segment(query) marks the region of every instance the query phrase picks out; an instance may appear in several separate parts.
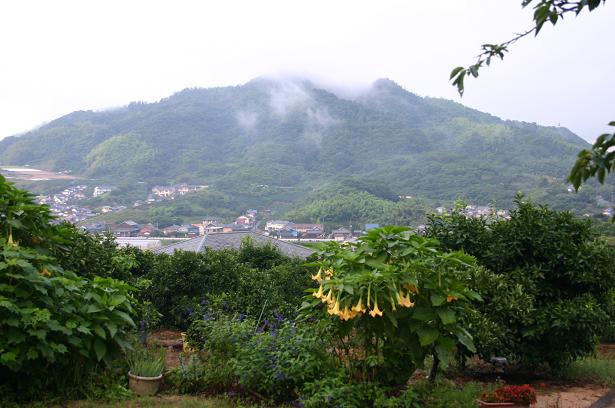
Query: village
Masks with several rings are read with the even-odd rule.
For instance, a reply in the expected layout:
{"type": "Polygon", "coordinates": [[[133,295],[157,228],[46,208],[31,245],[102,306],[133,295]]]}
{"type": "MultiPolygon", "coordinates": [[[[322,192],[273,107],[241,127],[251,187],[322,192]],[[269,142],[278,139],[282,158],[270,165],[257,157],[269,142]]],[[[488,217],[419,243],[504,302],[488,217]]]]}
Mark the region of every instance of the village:
{"type": "MultiPolygon", "coordinates": [[[[379,223],[369,223],[358,225],[326,225],[322,223],[301,223],[290,220],[271,220],[267,217],[258,217],[258,210],[250,209],[240,215],[232,222],[224,222],[214,216],[203,216],[200,222],[160,226],[150,222],[140,223],[129,219],[114,223],[99,221],[88,222],[87,220],[101,214],[121,212],[129,207],[122,205],[104,205],[95,207],[79,204],[89,198],[103,200],[106,194],[116,189],[108,185],[96,185],[92,187],[80,184],[67,188],[56,194],[37,196],[37,203],[49,205],[53,214],[61,220],[80,225],[85,230],[94,234],[112,234],[120,245],[131,245],[143,248],[155,248],[173,241],[189,239],[205,235],[244,232],[256,233],[285,241],[305,241],[309,242],[332,241],[353,241],[370,230],[379,227],[379,223]]],[[[137,200],[132,204],[132,208],[169,200],[207,188],[207,185],[191,185],[183,183],[175,185],[155,185],[144,200],[137,200]]],[[[506,210],[488,206],[469,204],[460,211],[467,217],[491,217],[505,220],[511,218],[506,210]]],[[[605,207],[602,215],[608,217],[613,215],[610,202],[601,197],[597,197],[598,203],[605,207]]],[[[450,208],[439,206],[434,209],[434,213],[440,215],[452,212],[450,208]]],[[[412,226],[420,232],[424,229],[424,225],[412,226]]]]}

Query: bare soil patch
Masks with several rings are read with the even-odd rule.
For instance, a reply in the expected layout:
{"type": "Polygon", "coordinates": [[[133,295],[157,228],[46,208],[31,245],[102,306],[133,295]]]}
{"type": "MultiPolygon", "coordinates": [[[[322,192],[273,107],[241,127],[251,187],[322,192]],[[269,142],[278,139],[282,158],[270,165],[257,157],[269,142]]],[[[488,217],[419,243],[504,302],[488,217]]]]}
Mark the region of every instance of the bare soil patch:
{"type": "Polygon", "coordinates": [[[181,335],[181,332],[169,330],[161,330],[149,334],[146,341],[147,345],[162,347],[166,348],[166,368],[173,368],[179,366],[179,355],[183,350],[183,343],[181,335]]]}

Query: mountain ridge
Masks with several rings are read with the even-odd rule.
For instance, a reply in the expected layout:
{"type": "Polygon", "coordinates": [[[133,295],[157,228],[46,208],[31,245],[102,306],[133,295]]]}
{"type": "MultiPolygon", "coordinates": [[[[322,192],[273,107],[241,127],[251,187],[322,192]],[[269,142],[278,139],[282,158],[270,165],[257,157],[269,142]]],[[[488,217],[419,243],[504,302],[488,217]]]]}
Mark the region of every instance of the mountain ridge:
{"type": "Polygon", "coordinates": [[[134,102],[123,107],[105,111],[74,111],[29,132],[0,140],[0,163],[36,166],[50,170],[69,170],[77,174],[106,181],[127,183],[143,181],[151,185],[178,182],[212,185],[221,191],[249,191],[259,186],[293,186],[296,196],[288,199],[295,202],[342,176],[379,180],[401,195],[420,195],[441,201],[462,197],[481,202],[496,200],[510,203],[518,190],[533,192],[541,189],[546,180],[564,190],[568,171],[577,152],[590,144],[567,129],[501,119],[446,99],[417,96],[388,79],[380,79],[353,97],[345,98],[308,80],[258,77],[242,85],[210,88],[187,88],[153,103],[134,102]]]}

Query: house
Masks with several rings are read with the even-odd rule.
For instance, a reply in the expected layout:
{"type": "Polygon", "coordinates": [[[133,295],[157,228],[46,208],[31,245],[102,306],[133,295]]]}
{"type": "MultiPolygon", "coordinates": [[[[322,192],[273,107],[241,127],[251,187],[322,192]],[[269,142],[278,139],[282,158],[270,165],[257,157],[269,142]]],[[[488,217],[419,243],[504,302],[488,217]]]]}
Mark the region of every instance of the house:
{"type": "Polygon", "coordinates": [[[189,185],[185,183],[184,183],[177,185],[176,191],[178,194],[183,195],[191,191],[191,189],[189,185]]]}
{"type": "Polygon", "coordinates": [[[175,195],[176,191],[175,187],[171,186],[154,186],[151,191],[155,195],[159,197],[168,198],[172,197],[175,195]]]}
{"type": "Polygon", "coordinates": [[[154,233],[158,231],[156,227],[150,223],[151,224],[146,224],[142,226],[137,235],[137,236],[142,237],[146,237],[153,236],[154,233]]]}
{"type": "Polygon", "coordinates": [[[205,234],[205,226],[201,223],[193,223],[192,226],[197,228],[199,231],[199,235],[201,235],[205,234]]]}
{"type": "Polygon", "coordinates": [[[95,223],[91,223],[83,225],[81,228],[92,234],[100,234],[109,231],[109,227],[104,223],[96,222],[95,223]]]}
{"type": "Polygon", "coordinates": [[[172,225],[167,227],[166,227],[161,230],[164,235],[167,236],[176,236],[179,228],[181,227],[177,225],[172,225]]]}
{"type": "Polygon", "coordinates": [[[271,235],[275,235],[277,238],[286,239],[294,239],[299,238],[300,233],[295,229],[288,227],[276,231],[271,235]]]}
{"type": "Polygon", "coordinates": [[[195,237],[199,235],[199,228],[194,226],[190,224],[186,224],[179,227],[176,232],[177,235],[181,235],[187,237],[195,237]]]}
{"type": "Polygon", "coordinates": [[[219,233],[223,232],[223,227],[218,225],[217,222],[213,222],[204,225],[204,234],[213,233],[219,233]]]}
{"type": "Polygon", "coordinates": [[[293,223],[288,226],[296,231],[297,231],[300,238],[322,238],[324,235],[324,224],[301,224],[293,223]]]}
{"type": "Polygon", "coordinates": [[[113,188],[108,186],[95,186],[93,193],[93,197],[95,198],[100,196],[108,192],[112,191],[113,188]]]}
{"type": "Polygon", "coordinates": [[[246,225],[236,224],[232,223],[234,224],[225,224],[220,227],[222,227],[222,231],[223,233],[227,233],[243,231],[249,231],[253,229],[250,225],[246,225]]]}
{"type": "Polygon", "coordinates": [[[290,221],[282,220],[275,220],[273,221],[268,221],[266,224],[265,229],[267,232],[271,232],[278,231],[286,227],[290,224],[290,221]]]}
{"type": "Polygon", "coordinates": [[[218,222],[214,217],[208,216],[206,217],[204,217],[202,223],[205,227],[211,224],[216,225],[218,224],[218,222]]]}
{"type": "Polygon", "coordinates": [[[252,220],[250,217],[243,215],[236,218],[235,223],[237,225],[251,225],[252,221],[252,220]]]}
{"type": "Polygon", "coordinates": [[[334,229],[330,235],[330,238],[336,241],[346,241],[351,239],[352,237],[352,233],[349,229],[345,228],[334,229]]]}
{"type": "Polygon", "coordinates": [[[111,229],[114,234],[119,237],[136,237],[142,227],[137,223],[133,221],[129,220],[113,226],[112,225],[111,229]]]}

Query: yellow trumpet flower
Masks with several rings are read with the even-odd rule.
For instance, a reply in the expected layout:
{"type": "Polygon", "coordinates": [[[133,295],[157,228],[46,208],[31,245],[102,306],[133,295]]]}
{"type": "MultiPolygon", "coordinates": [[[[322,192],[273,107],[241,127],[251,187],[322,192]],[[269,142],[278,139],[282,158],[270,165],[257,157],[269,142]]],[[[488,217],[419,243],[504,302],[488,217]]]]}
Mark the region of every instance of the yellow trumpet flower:
{"type": "Polygon", "coordinates": [[[362,298],[360,298],[356,305],[352,308],[352,311],[359,313],[364,313],[366,312],[366,308],[365,307],[362,303],[362,298]]]}
{"type": "Polygon", "coordinates": [[[398,293],[397,296],[398,303],[400,306],[409,308],[414,306],[414,303],[411,301],[409,293],[404,294],[406,295],[401,295],[401,293],[398,293]]]}
{"type": "Polygon", "coordinates": [[[321,297],[323,303],[330,303],[332,300],[332,289],[330,289],[326,297],[321,297]]]}
{"type": "Polygon", "coordinates": [[[316,281],[320,283],[321,281],[322,283],[322,271],[320,268],[318,272],[316,275],[312,275],[311,278],[316,281]]]}
{"type": "Polygon", "coordinates": [[[383,315],[383,311],[379,310],[377,302],[376,302],[373,309],[369,312],[370,316],[375,317],[375,316],[379,316],[379,317],[383,315]]]}
{"type": "Polygon", "coordinates": [[[322,298],[323,296],[323,287],[321,284],[318,291],[313,293],[313,296],[318,299],[322,298]]]}
{"type": "Polygon", "coordinates": [[[450,303],[459,299],[455,296],[450,295],[448,296],[447,297],[447,302],[450,303]]]}
{"type": "Polygon", "coordinates": [[[340,314],[339,305],[339,301],[340,300],[336,301],[332,308],[331,305],[328,310],[328,313],[332,315],[338,315],[340,314]]]}
{"type": "Polygon", "coordinates": [[[354,317],[352,312],[351,312],[347,306],[339,313],[340,320],[341,319],[345,321],[349,320],[353,317],[354,317]]]}

